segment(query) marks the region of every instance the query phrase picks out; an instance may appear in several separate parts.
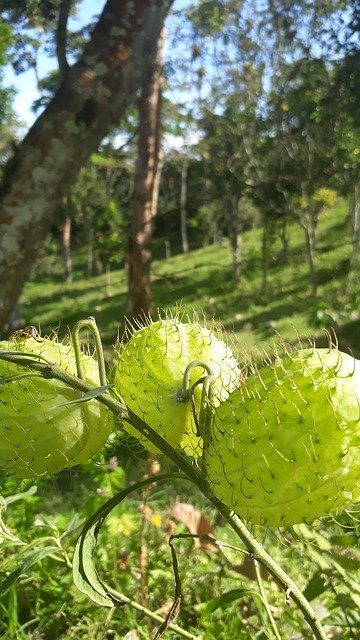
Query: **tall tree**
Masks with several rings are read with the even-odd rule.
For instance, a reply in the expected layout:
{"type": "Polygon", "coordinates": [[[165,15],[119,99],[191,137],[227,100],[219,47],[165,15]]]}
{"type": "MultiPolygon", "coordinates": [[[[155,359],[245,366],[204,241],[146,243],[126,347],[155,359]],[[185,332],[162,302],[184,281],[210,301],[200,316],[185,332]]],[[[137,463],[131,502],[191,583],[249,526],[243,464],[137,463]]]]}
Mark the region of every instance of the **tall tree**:
{"type": "Polygon", "coordinates": [[[15,138],[14,133],[16,119],[14,115],[12,104],[14,96],[14,91],[12,87],[8,87],[4,82],[4,72],[3,68],[9,59],[9,48],[12,42],[12,31],[10,25],[6,24],[2,18],[0,18],[0,166],[3,165],[11,149],[11,145],[15,138]]]}
{"type": "Polygon", "coordinates": [[[41,245],[54,218],[61,198],[68,190],[84,162],[98,146],[101,140],[118,122],[128,105],[134,101],[137,90],[141,86],[157,44],[159,34],[173,0],[125,0],[121,3],[117,0],[108,0],[87,44],[77,62],[71,66],[54,97],[20,144],[6,167],[0,193],[0,327],[4,326],[17,300],[41,245]]]}
{"type": "Polygon", "coordinates": [[[126,313],[127,320],[141,322],[145,317],[153,312],[150,276],[151,251],[150,246],[157,207],[161,168],[160,149],[161,106],[162,62],[164,39],[164,29],[158,40],[157,50],[153,52],[146,76],[144,77],[139,104],[138,149],[132,197],[132,209],[128,248],[128,297],[126,313]]]}
{"type": "Polygon", "coordinates": [[[232,270],[234,281],[239,281],[241,266],[241,240],[240,235],[243,229],[244,217],[244,197],[248,194],[250,170],[254,161],[252,148],[256,129],[256,111],[262,84],[261,70],[249,63],[244,65],[241,70],[233,70],[232,77],[233,82],[230,94],[230,87],[221,102],[218,92],[215,92],[212,112],[206,107],[201,123],[205,136],[202,146],[207,162],[208,178],[211,185],[214,198],[220,202],[223,210],[226,230],[229,238],[232,257],[232,270]],[[221,104],[222,114],[218,113],[217,104],[221,104]]]}

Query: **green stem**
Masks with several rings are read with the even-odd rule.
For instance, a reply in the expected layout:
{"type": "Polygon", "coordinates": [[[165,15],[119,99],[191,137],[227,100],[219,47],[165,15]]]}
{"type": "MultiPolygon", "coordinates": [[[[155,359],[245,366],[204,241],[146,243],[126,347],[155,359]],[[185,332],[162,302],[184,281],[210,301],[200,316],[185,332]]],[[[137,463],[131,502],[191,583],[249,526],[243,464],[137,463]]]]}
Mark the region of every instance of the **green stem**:
{"type": "Polygon", "coordinates": [[[193,386],[190,386],[190,378],[192,371],[196,368],[200,367],[204,369],[210,377],[212,375],[212,371],[209,365],[205,361],[199,360],[195,360],[188,365],[185,370],[183,376],[181,392],[181,398],[184,402],[189,399],[193,392],[193,386]]]}
{"type": "MultiPolygon", "coordinates": [[[[123,594],[118,592],[107,586],[107,590],[114,598],[118,600],[123,604],[128,604],[142,613],[152,619],[158,623],[164,623],[164,618],[144,607],[135,601],[129,598],[123,594]]],[[[175,624],[169,623],[168,628],[189,640],[199,640],[199,637],[192,634],[183,629],[175,624]]]]}
{"type": "MultiPolygon", "coordinates": [[[[215,498],[205,480],[203,471],[192,464],[186,456],[173,448],[157,433],[138,416],[129,409],[124,404],[110,396],[108,393],[100,394],[96,399],[107,407],[117,416],[126,421],[158,447],[189,478],[212,503],[230,525],[256,560],[269,572],[302,612],[311,629],[316,640],[329,640],[315,612],[300,590],[291,579],[256,540],[239,517],[221,502],[215,498]]],[[[74,389],[85,393],[95,389],[83,380],[68,373],[55,364],[48,364],[10,352],[0,351],[0,358],[40,372],[46,378],[56,378],[74,389]]]]}
{"type": "Polygon", "coordinates": [[[297,586],[286,573],[264,549],[257,541],[238,516],[224,505],[215,499],[210,498],[213,503],[226,519],[242,541],[251,552],[253,558],[259,562],[274,578],[286,593],[287,598],[291,598],[302,612],[313,633],[315,640],[329,640],[319,619],[315,611],[297,586]]]}
{"type": "Polygon", "coordinates": [[[94,339],[98,365],[100,386],[103,386],[107,384],[105,365],[103,350],[100,334],[94,317],[90,316],[88,318],[77,322],[72,329],[71,334],[72,342],[75,354],[77,374],[80,379],[85,380],[85,377],[82,360],[82,354],[80,336],[81,331],[86,328],[90,331],[94,339]]]}
{"type": "Polygon", "coordinates": [[[263,585],[263,581],[261,575],[260,566],[258,561],[254,558],[254,563],[256,578],[258,586],[262,599],[264,606],[266,612],[276,640],[281,640],[281,637],[279,633],[274,619],[268,602],[266,592],[263,585]]]}
{"type": "Polygon", "coordinates": [[[201,398],[199,416],[199,420],[200,434],[203,438],[205,444],[207,435],[211,427],[213,412],[213,399],[214,393],[213,393],[215,377],[212,373],[204,379],[201,398]]]}

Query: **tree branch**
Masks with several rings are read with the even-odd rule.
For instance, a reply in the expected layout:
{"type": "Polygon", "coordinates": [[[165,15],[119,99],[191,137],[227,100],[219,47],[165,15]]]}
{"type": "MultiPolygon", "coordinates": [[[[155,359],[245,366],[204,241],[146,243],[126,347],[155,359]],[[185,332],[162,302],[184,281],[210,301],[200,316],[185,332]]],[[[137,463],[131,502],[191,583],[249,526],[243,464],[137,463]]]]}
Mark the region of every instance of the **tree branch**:
{"type": "Polygon", "coordinates": [[[68,63],[66,54],[67,44],[67,23],[72,3],[72,0],[62,0],[59,9],[59,14],[55,36],[56,44],[56,53],[59,69],[61,83],[66,77],[70,68],[68,63]]]}

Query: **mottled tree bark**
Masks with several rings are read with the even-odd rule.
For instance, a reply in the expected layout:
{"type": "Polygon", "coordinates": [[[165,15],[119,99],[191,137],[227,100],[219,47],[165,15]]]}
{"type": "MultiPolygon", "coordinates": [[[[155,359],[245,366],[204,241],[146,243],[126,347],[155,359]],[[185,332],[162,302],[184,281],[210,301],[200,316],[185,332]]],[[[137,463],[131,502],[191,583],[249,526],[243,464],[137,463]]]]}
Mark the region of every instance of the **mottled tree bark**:
{"type": "Polygon", "coordinates": [[[69,70],[54,98],[29,131],[6,168],[0,194],[0,329],[4,326],[20,294],[34,260],[58,209],[61,197],[67,193],[79,170],[110,129],[117,124],[126,107],[134,100],[137,91],[142,84],[157,45],[159,34],[173,0],[108,0],[101,16],[81,57],[69,70]]]}
{"type": "Polygon", "coordinates": [[[128,254],[128,297],[126,313],[127,321],[132,322],[143,323],[146,316],[153,314],[150,275],[151,253],[150,243],[152,238],[154,219],[156,215],[161,166],[160,154],[162,60],[164,38],[164,30],[159,38],[157,50],[153,56],[147,75],[144,80],[139,105],[138,151],[132,198],[131,226],[129,235],[128,254]]]}

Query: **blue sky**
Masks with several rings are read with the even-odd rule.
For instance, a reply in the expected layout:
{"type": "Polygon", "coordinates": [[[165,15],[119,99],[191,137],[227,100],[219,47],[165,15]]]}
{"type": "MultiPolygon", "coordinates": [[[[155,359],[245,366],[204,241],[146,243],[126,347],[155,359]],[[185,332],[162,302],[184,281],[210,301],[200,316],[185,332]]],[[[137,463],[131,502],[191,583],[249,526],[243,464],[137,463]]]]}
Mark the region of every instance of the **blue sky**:
{"type": "MultiPolygon", "coordinates": [[[[38,96],[35,73],[32,69],[19,75],[15,75],[10,64],[5,71],[5,80],[7,84],[15,87],[17,94],[14,103],[15,110],[24,124],[25,129],[29,127],[37,117],[34,114],[31,110],[31,106],[33,102],[38,96]]],[[[83,24],[89,21],[92,15],[100,12],[105,2],[97,0],[83,0],[79,5],[76,19],[71,21],[70,28],[78,28],[83,24]]],[[[50,59],[46,56],[40,54],[38,62],[39,72],[39,76],[42,77],[55,67],[55,62],[50,59]]]]}
{"type": "MultiPolygon", "coordinates": [[[[36,79],[34,71],[30,70],[19,75],[15,75],[10,64],[5,71],[5,78],[6,84],[14,86],[17,92],[14,104],[14,108],[24,125],[24,132],[33,123],[37,116],[31,110],[31,106],[38,95],[36,83],[36,79]]],[[[83,0],[78,6],[76,19],[72,19],[70,23],[70,28],[80,28],[82,24],[87,24],[94,14],[100,13],[105,3],[105,0],[83,0]]],[[[39,54],[38,66],[39,76],[42,77],[56,67],[56,62],[44,55],[39,54]]],[[[191,4],[190,0],[175,0],[174,5],[176,9],[182,8],[187,5],[191,4]]]]}

